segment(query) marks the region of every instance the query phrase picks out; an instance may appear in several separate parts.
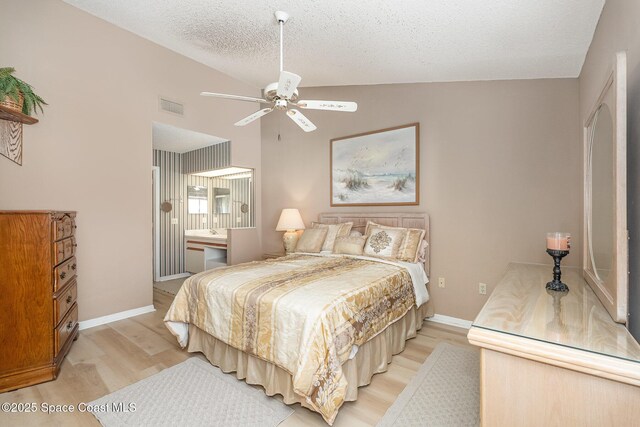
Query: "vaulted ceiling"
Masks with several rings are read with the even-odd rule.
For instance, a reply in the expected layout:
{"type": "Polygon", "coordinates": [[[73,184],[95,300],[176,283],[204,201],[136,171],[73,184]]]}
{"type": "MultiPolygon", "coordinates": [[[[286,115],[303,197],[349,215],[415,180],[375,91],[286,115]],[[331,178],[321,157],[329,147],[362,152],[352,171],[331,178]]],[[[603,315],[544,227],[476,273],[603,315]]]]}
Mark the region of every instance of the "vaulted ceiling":
{"type": "Polygon", "coordinates": [[[398,83],[575,77],[579,75],[605,0],[412,0],[408,1],[368,0],[364,1],[320,0],[253,1],[249,0],[192,0],[170,1],[146,0],[64,0],[70,4],[179,53],[258,87],[277,80],[279,69],[279,29],[272,12],[286,10],[292,17],[285,26],[285,50],[284,69],[303,76],[301,86],[324,86],[398,83]]]}

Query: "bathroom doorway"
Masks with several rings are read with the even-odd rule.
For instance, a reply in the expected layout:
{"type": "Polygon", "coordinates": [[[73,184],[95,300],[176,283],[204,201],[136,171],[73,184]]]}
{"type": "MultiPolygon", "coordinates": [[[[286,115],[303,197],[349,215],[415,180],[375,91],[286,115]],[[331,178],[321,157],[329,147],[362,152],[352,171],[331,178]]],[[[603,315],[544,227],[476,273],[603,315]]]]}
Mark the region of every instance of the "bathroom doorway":
{"type": "MultiPolygon", "coordinates": [[[[163,283],[167,284],[171,281],[181,282],[190,275],[185,268],[185,250],[184,231],[192,225],[194,215],[188,212],[187,199],[188,171],[184,168],[195,162],[197,166],[207,167],[211,164],[220,163],[219,168],[228,165],[223,161],[229,158],[229,140],[161,123],[153,122],[152,127],[152,204],[153,278],[154,284],[163,283]]],[[[200,226],[210,228],[201,220],[200,226]]]]}

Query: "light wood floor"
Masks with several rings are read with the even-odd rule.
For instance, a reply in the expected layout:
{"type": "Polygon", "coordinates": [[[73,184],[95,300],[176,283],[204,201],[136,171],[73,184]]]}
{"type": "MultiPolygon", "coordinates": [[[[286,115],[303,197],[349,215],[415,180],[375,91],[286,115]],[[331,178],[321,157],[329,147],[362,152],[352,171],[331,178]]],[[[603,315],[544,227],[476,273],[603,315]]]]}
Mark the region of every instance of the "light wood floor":
{"type": "MultiPolygon", "coordinates": [[[[161,371],[188,358],[197,356],[180,349],[175,339],[161,321],[174,297],[154,290],[155,312],[142,315],[81,331],[78,340],[63,363],[58,380],[10,392],[0,394],[0,402],[37,403],[38,413],[16,414],[0,413],[0,425],[95,426],[100,425],[90,413],[66,413],[46,414],[40,411],[42,402],[55,405],[86,403],[161,371]]],[[[338,427],[372,426],[376,424],[438,343],[446,341],[468,346],[465,330],[426,321],[416,338],[409,340],[406,349],[394,357],[386,373],[375,375],[370,385],[360,389],[357,402],[345,402],[334,424],[338,427]]],[[[280,426],[327,426],[320,416],[296,404],[292,406],[296,411],[280,426]]]]}

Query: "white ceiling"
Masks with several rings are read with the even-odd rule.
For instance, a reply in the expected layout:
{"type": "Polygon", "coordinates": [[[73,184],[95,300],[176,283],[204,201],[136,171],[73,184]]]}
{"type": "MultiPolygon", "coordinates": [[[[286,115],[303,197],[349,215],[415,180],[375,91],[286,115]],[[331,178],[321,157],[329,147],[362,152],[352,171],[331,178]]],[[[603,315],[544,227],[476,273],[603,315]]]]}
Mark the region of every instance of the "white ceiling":
{"type": "Polygon", "coordinates": [[[155,0],[65,0],[66,2],[166,47],[258,87],[277,80],[279,69],[279,30],[272,12],[285,9],[292,17],[285,26],[285,69],[303,76],[301,86],[325,86],[394,83],[578,77],[605,0],[409,0],[401,1],[379,0],[354,1],[340,0],[216,0],[159,1],[155,0]]]}
{"type": "Polygon", "coordinates": [[[202,133],[180,128],[169,125],[154,122],[152,126],[152,145],[154,149],[179,153],[183,153],[227,141],[226,139],[202,133]]]}

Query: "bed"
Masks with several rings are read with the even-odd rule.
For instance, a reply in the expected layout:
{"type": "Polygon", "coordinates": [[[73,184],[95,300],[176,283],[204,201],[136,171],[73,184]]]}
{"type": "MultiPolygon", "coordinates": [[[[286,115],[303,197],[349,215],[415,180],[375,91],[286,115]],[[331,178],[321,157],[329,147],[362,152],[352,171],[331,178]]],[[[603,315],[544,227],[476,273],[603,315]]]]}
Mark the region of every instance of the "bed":
{"type": "Polygon", "coordinates": [[[369,220],[383,227],[400,227],[425,230],[423,262],[400,261],[368,256],[302,252],[264,261],[256,261],[199,273],[186,280],[167,313],[165,323],[178,340],[179,344],[190,352],[202,352],[211,363],[249,383],[262,385],[268,395],[281,394],[286,404],[299,403],[319,413],[331,425],[344,401],[356,400],[358,387],[368,384],[374,374],[385,371],[392,355],[403,351],[407,339],[414,337],[424,318],[431,315],[426,286],[429,270],[429,218],[425,213],[343,214],[328,213],[319,215],[319,224],[353,223],[351,230],[363,233],[369,220]]]}

